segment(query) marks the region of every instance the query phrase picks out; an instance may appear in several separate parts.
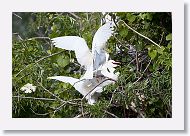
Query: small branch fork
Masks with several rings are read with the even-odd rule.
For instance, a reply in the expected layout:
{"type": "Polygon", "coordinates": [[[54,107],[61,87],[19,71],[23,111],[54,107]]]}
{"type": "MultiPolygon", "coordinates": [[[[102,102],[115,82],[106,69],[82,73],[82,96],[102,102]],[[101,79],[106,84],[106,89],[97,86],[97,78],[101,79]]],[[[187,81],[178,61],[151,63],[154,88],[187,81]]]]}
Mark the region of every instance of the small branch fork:
{"type": "Polygon", "coordinates": [[[151,59],[148,64],[142,73],[142,75],[132,84],[135,84],[142,78],[144,73],[145,73],[149,66],[151,62],[151,59]]]}

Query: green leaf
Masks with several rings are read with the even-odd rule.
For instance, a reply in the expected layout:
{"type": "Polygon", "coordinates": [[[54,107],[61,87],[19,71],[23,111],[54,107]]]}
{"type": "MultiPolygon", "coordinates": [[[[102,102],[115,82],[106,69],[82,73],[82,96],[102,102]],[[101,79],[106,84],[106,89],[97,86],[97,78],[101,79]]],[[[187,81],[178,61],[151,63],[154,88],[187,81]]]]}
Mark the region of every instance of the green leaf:
{"type": "Polygon", "coordinates": [[[168,41],[172,40],[172,34],[171,33],[166,36],[166,40],[168,41]]]}
{"type": "Polygon", "coordinates": [[[125,28],[120,31],[120,34],[122,37],[126,37],[128,34],[128,30],[129,29],[125,28]]]}
{"type": "Polygon", "coordinates": [[[169,43],[167,47],[169,49],[173,48],[172,47],[171,43],[169,43]]]}
{"type": "Polygon", "coordinates": [[[148,54],[152,60],[157,56],[157,51],[155,50],[150,50],[149,49],[148,54]]]}
{"type": "Polygon", "coordinates": [[[147,19],[151,21],[153,17],[153,15],[149,13],[146,14],[147,19]]]}
{"type": "Polygon", "coordinates": [[[162,45],[161,48],[158,48],[157,51],[159,54],[163,54],[163,52],[165,49],[164,45],[163,47],[162,45]]]}
{"type": "Polygon", "coordinates": [[[127,14],[127,18],[130,23],[134,22],[136,18],[136,16],[132,14],[127,14]]]}
{"type": "Polygon", "coordinates": [[[47,52],[50,56],[51,53],[51,50],[47,50],[47,52]]]}
{"type": "Polygon", "coordinates": [[[65,58],[62,56],[60,56],[57,61],[57,63],[59,66],[64,68],[64,67],[68,65],[70,61],[69,62],[69,58],[65,58]]]}

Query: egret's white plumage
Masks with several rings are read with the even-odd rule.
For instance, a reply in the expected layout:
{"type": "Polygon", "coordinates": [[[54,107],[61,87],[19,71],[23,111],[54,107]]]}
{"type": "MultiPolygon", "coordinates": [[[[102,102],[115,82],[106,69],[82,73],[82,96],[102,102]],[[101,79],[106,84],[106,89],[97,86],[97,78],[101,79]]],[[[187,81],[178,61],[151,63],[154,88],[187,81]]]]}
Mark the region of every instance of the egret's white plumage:
{"type": "Polygon", "coordinates": [[[68,36],[53,38],[52,40],[55,46],[56,47],[64,49],[69,50],[75,51],[75,54],[78,62],[83,66],[85,66],[86,71],[84,75],[79,79],[73,78],[72,77],[60,76],[49,77],[49,79],[53,79],[61,81],[66,83],[70,83],[73,87],[87,99],[89,104],[93,104],[96,100],[96,93],[100,93],[103,91],[103,87],[112,83],[114,83],[114,81],[110,80],[103,81],[107,78],[114,79],[112,80],[117,80],[119,74],[118,73],[114,73],[116,65],[113,64],[113,60],[108,61],[109,55],[104,49],[107,41],[111,36],[113,33],[113,22],[108,22],[99,28],[95,34],[93,39],[92,46],[92,52],[91,52],[86,43],[86,42],[83,38],[76,36],[68,36]],[[95,76],[92,75],[94,74],[95,76]]]}
{"type": "Polygon", "coordinates": [[[103,65],[106,61],[106,56],[107,54],[105,50],[104,49],[106,45],[107,40],[110,38],[113,33],[113,31],[114,23],[112,22],[107,22],[107,23],[100,27],[95,34],[93,40],[92,44],[92,48],[93,64],[93,70],[97,70],[99,67],[99,66],[103,65]]]}
{"type": "Polygon", "coordinates": [[[103,66],[101,67],[99,67],[98,72],[99,70],[101,74],[106,77],[110,78],[114,80],[117,80],[119,75],[119,72],[114,73],[116,69],[114,68],[118,66],[119,65],[115,63],[119,63],[113,60],[108,60],[110,61],[105,62],[103,66]]]}
{"type": "Polygon", "coordinates": [[[66,36],[53,38],[52,40],[55,46],[56,47],[64,49],[69,50],[75,51],[75,54],[78,62],[83,66],[85,66],[86,70],[86,71],[85,75],[83,75],[82,79],[92,79],[93,77],[93,70],[97,70],[99,66],[103,65],[106,61],[108,59],[108,55],[104,49],[106,41],[110,38],[113,32],[113,22],[109,22],[105,24],[98,29],[94,36],[92,44],[92,53],[90,50],[87,45],[86,41],[82,38],[77,36],[66,36]]]}

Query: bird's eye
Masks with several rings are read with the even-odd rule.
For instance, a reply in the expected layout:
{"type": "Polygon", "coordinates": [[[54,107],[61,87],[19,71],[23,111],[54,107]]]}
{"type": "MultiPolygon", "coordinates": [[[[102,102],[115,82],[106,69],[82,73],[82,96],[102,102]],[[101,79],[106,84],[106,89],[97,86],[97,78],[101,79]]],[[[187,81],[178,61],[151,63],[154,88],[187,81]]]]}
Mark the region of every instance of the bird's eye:
{"type": "Polygon", "coordinates": [[[107,67],[107,71],[110,72],[110,71],[107,67]]]}

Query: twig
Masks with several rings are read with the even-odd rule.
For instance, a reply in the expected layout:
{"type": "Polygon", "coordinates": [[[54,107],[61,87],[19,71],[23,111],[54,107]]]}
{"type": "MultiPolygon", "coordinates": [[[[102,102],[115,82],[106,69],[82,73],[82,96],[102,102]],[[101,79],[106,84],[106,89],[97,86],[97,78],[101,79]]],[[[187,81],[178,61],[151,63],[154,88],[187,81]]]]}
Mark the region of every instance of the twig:
{"type": "Polygon", "coordinates": [[[83,118],[84,116],[83,105],[83,101],[81,99],[81,112],[83,118]]]}
{"type": "Polygon", "coordinates": [[[68,12],[68,13],[77,19],[81,19],[79,16],[72,12],[68,12]]]}
{"type": "Polygon", "coordinates": [[[44,98],[41,98],[31,97],[17,96],[11,96],[14,98],[29,99],[40,100],[54,101],[57,99],[44,98]]]}
{"type": "Polygon", "coordinates": [[[38,84],[46,91],[54,97],[62,102],[66,102],[65,101],[61,99],[61,98],[54,94],[43,86],[42,84],[37,81],[38,84]]]}
{"type": "MultiPolygon", "coordinates": [[[[110,106],[113,100],[115,92],[118,90],[116,89],[115,88],[114,92],[113,92],[109,103],[106,107],[106,109],[110,106]]],[[[104,114],[106,113],[104,110],[104,114]]],[[[104,115],[102,116],[104,117],[104,115]]]]}
{"type": "Polygon", "coordinates": [[[81,100],[81,101],[85,99],[84,98],[88,95],[97,87],[103,83],[108,80],[111,80],[116,82],[116,80],[109,78],[107,78],[105,79],[94,87],[85,95],[84,96],[81,100]]]}
{"type": "Polygon", "coordinates": [[[120,118],[118,116],[114,115],[114,114],[109,112],[105,110],[103,110],[104,112],[116,118],[120,118]]]}
{"type": "Polygon", "coordinates": [[[75,118],[85,117],[83,116],[89,114],[89,113],[90,112],[86,112],[82,114],[80,114],[74,117],[75,118]]]}
{"type": "Polygon", "coordinates": [[[62,104],[57,108],[53,111],[53,113],[52,118],[55,114],[55,113],[61,109],[62,109],[62,107],[68,103],[65,102],[62,104]]]}
{"type": "Polygon", "coordinates": [[[161,48],[160,45],[159,45],[155,42],[149,38],[145,36],[142,34],[141,34],[129,26],[125,21],[121,20],[118,22],[123,22],[128,28],[140,36],[148,40],[154,44],[155,45],[159,47],[160,48],[161,48]]]}
{"type": "Polygon", "coordinates": [[[51,113],[51,112],[40,114],[41,113],[37,113],[31,108],[30,108],[32,112],[36,115],[41,116],[45,116],[51,113]]]}
{"type": "Polygon", "coordinates": [[[33,37],[26,40],[30,40],[41,39],[47,39],[51,41],[51,38],[47,37],[33,37]]]}
{"type": "Polygon", "coordinates": [[[49,55],[42,58],[34,62],[37,63],[38,63],[43,60],[51,57],[62,53],[63,52],[64,52],[64,50],[50,55],[49,55]]]}
{"type": "Polygon", "coordinates": [[[147,70],[151,62],[151,59],[148,64],[142,73],[143,73],[133,84],[135,84],[142,78],[145,71],[147,70]]]}
{"type": "Polygon", "coordinates": [[[129,107],[130,109],[135,112],[139,114],[141,116],[139,117],[145,118],[145,117],[141,111],[135,109],[134,107],[130,106],[129,107]]]}
{"type": "Polygon", "coordinates": [[[138,56],[138,52],[136,50],[136,67],[137,73],[139,70],[139,63],[138,56]]]}
{"type": "Polygon", "coordinates": [[[159,46],[161,44],[163,39],[164,33],[164,31],[161,36],[161,41],[160,39],[159,46]]]}
{"type": "Polygon", "coordinates": [[[22,19],[22,17],[21,17],[15,13],[12,14],[14,15],[20,19],[22,19]]]}
{"type": "Polygon", "coordinates": [[[36,61],[30,64],[29,64],[26,66],[15,75],[15,77],[16,77],[25,70],[32,65],[36,64],[37,63],[38,63],[43,60],[51,57],[62,53],[64,51],[60,51],[60,52],[55,53],[44,57],[39,59],[39,60],[36,61]]]}
{"type": "Polygon", "coordinates": [[[55,110],[51,112],[40,114],[41,113],[37,113],[31,108],[30,108],[34,114],[42,116],[45,116],[52,113],[54,114],[51,116],[54,116],[56,112],[60,110],[62,107],[68,103],[71,104],[75,104],[77,103],[73,103],[70,101],[80,100],[82,99],[72,99],[74,100],[64,101],[63,102],[59,107],[55,108],[55,110]]]}

